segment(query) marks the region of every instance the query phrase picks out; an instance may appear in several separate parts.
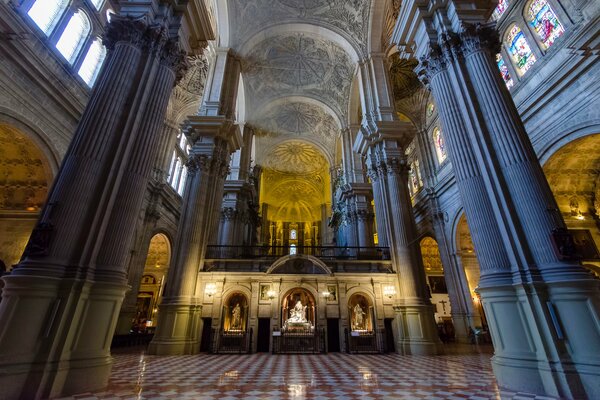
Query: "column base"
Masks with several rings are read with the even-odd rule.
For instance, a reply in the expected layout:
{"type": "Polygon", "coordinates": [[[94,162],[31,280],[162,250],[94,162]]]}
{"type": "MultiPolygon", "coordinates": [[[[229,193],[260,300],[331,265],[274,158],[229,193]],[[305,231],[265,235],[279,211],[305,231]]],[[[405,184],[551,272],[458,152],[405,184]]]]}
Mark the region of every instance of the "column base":
{"type": "Polygon", "coordinates": [[[473,334],[470,330],[477,327],[481,327],[482,323],[481,319],[478,315],[458,314],[452,314],[452,319],[455,331],[455,339],[457,343],[466,344],[471,344],[475,343],[474,339],[473,334]]]}
{"type": "Polygon", "coordinates": [[[439,338],[434,318],[433,305],[419,304],[413,305],[406,304],[394,306],[394,310],[396,314],[395,322],[396,324],[396,349],[397,353],[405,355],[437,355],[442,353],[442,343],[439,338]]]}
{"type": "Polygon", "coordinates": [[[0,318],[3,327],[0,331],[0,399],[11,399],[22,398],[33,399],[64,396],[85,392],[101,390],[107,386],[112,366],[110,347],[119,309],[126,289],[124,285],[36,276],[10,275],[2,278],[5,283],[0,304],[0,318]]]}
{"type": "Polygon", "coordinates": [[[159,318],[155,335],[148,348],[148,353],[154,355],[186,355],[197,354],[200,349],[200,341],[203,324],[201,316],[202,306],[195,304],[161,304],[159,307],[159,318]]]}
{"type": "Polygon", "coordinates": [[[490,327],[495,353],[492,364],[499,386],[507,389],[565,398],[600,398],[600,328],[598,321],[600,306],[600,283],[592,280],[571,281],[481,288],[480,292],[490,327]]]}

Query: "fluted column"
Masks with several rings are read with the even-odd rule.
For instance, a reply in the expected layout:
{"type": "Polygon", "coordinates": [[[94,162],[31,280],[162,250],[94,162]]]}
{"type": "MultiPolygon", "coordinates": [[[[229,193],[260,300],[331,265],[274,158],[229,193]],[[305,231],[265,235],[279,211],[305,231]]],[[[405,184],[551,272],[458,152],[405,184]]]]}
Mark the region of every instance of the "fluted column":
{"type": "Polygon", "coordinates": [[[5,284],[0,305],[0,320],[4,329],[0,337],[0,388],[8,398],[35,398],[56,396],[102,389],[106,385],[111,368],[110,343],[126,288],[126,262],[131,248],[135,227],[156,152],[159,129],[165,114],[169,96],[184,63],[176,41],[168,37],[168,27],[150,23],[148,17],[128,18],[113,15],[103,39],[109,53],[37,225],[32,234],[20,264],[10,275],[3,278],[5,284]]]}
{"type": "MultiPolygon", "coordinates": [[[[385,139],[370,146],[367,155],[367,161],[373,186],[383,188],[380,198],[387,206],[387,224],[394,268],[397,272],[400,290],[396,307],[397,313],[398,351],[407,354],[437,354],[440,350],[440,343],[434,318],[433,307],[430,301],[426,287],[424,271],[410,195],[408,189],[409,169],[404,151],[398,140],[385,139]]],[[[402,123],[393,123],[397,129],[402,129],[402,123]]],[[[383,208],[376,203],[378,209],[383,208]]],[[[390,133],[381,133],[382,136],[390,133]]]]}
{"type": "Polygon", "coordinates": [[[577,262],[569,259],[569,253],[560,250],[568,239],[562,219],[516,109],[493,61],[498,42],[495,31],[480,25],[463,24],[460,32],[442,38],[441,46],[431,45],[431,51],[421,64],[429,79],[445,130],[445,135],[481,268],[480,292],[495,346],[494,369],[500,385],[513,389],[569,398],[598,397],[600,393],[597,377],[600,373],[600,326],[589,322],[598,318],[600,307],[599,283],[591,278],[577,262]]]}
{"type": "Polygon", "coordinates": [[[156,333],[149,347],[150,354],[169,355],[194,354],[199,351],[201,327],[201,294],[197,289],[198,273],[203,267],[204,256],[208,242],[216,233],[217,215],[215,209],[219,210],[223,194],[224,181],[227,174],[231,154],[236,148],[231,139],[232,133],[235,129],[231,122],[221,117],[191,117],[184,129],[193,144],[188,165],[188,175],[183,196],[183,204],[174,252],[173,263],[169,270],[158,319],[156,333]]]}

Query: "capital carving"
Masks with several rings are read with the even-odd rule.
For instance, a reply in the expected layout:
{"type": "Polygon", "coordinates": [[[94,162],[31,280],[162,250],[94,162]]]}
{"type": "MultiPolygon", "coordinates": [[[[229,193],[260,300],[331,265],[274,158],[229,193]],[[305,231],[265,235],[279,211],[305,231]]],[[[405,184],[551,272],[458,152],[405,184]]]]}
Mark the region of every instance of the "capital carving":
{"type": "Polygon", "coordinates": [[[113,15],[107,27],[102,40],[104,45],[110,50],[114,49],[118,43],[127,43],[149,53],[158,58],[160,63],[175,72],[176,78],[175,84],[183,77],[189,66],[185,52],[180,49],[177,38],[170,38],[166,27],[160,24],[149,24],[146,16],[134,18],[134,17],[124,17],[117,15],[113,15]]]}
{"type": "Polygon", "coordinates": [[[467,56],[476,52],[484,50],[490,52],[490,54],[495,54],[500,52],[500,41],[497,33],[493,25],[476,23],[478,24],[465,24],[461,33],[460,32],[461,49],[464,56],[467,56]]]}
{"type": "Polygon", "coordinates": [[[221,211],[222,218],[228,221],[235,219],[238,214],[238,211],[233,207],[223,207],[221,211]]]}

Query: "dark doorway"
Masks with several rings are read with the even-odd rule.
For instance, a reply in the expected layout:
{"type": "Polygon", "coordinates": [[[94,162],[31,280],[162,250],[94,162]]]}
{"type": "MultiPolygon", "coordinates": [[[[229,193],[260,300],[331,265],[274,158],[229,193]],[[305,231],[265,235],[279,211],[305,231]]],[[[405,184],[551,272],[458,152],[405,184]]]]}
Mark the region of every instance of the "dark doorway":
{"type": "Polygon", "coordinates": [[[201,352],[211,352],[212,336],[212,318],[203,318],[203,325],[200,349],[201,352]]]}
{"type": "Polygon", "coordinates": [[[257,348],[257,352],[269,352],[270,342],[271,328],[270,324],[271,322],[270,318],[258,318],[258,329],[257,348]]]}
{"type": "Polygon", "coordinates": [[[384,319],[385,337],[385,352],[395,352],[395,348],[394,335],[393,331],[392,324],[393,319],[389,318],[384,319]]]}
{"type": "Polygon", "coordinates": [[[328,352],[340,352],[340,336],[339,323],[339,319],[327,319],[327,346],[328,352]]]}

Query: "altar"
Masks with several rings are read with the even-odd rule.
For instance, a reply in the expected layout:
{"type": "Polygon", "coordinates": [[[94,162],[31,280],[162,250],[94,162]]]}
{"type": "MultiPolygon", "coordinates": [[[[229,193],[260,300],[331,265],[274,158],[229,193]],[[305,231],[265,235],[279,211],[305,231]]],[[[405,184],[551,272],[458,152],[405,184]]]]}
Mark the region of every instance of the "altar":
{"type": "Polygon", "coordinates": [[[301,288],[296,288],[291,290],[284,296],[282,304],[281,315],[282,326],[280,331],[274,332],[273,339],[273,353],[319,353],[325,351],[324,329],[317,329],[315,325],[316,317],[316,305],[315,300],[311,293],[305,289],[301,288]]]}

